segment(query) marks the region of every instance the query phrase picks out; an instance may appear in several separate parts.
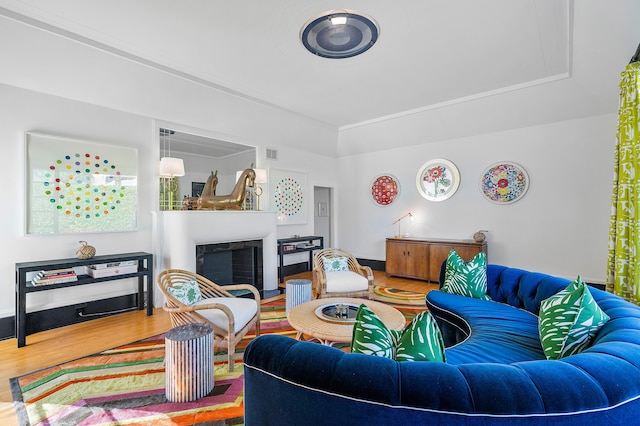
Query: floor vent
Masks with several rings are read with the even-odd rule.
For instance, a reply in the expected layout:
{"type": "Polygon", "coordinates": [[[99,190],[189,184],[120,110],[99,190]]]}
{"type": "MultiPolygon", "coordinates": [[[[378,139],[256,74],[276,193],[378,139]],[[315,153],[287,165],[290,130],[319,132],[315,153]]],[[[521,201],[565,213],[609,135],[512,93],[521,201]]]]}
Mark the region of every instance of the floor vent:
{"type": "Polygon", "coordinates": [[[277,160],[277,151],[278,150],[266,148],[266,158],[269,159],[277,160]]]}

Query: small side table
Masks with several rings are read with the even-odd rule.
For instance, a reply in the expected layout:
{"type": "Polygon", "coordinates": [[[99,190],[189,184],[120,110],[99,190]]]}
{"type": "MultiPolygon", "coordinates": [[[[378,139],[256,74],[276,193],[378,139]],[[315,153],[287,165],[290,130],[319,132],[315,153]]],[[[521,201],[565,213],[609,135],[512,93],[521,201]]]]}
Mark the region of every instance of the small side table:
{"type": "Polygon", "coordinates": [[[286,313],[288,314],[292,308],[302,303],[310,301],[312,297],[312,284],[311,280],[301,279],[294,279],[286,281],[285,293],[286,299],[286,313]]]}
{"type": "Polygon", "coordinates": [[[210,325],[193,323],[176,327],[165,334],[165,391],[167,399],[171,402],[189,402],[206,396],[214,387],[214,362],[213,329],[210,325]]]}

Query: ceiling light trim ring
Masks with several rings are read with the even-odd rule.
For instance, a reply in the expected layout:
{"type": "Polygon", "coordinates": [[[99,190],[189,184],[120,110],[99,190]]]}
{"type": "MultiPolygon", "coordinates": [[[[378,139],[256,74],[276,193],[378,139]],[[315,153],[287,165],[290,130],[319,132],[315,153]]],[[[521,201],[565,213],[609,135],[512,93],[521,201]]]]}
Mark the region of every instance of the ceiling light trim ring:
{"type": "Polygon", "coordinates": [[[378,39],[379,31],[377,24],[371,19],[355,12],[329,11],[313,19],[303,26],[300,37],[303,44],[308,51],[317,56],[333,59],[349,58],[363,53],[372,47],[378,39]],[[336,17],[339,22],[346,22],[335,24],[336,17]]]}

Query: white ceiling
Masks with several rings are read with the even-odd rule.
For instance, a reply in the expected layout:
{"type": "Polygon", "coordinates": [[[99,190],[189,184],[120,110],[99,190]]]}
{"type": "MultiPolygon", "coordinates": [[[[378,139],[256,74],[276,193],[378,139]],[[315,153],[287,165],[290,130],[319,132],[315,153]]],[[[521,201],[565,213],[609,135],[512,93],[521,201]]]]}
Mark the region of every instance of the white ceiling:
{"type": "Polygon", "coordinates": [[[566,77],[569,72],[571,21],[570,0],[408,0],[392,2],[388,0],[316,1],[286,0],[193,0],[187,1],[155,0],[0,0],[0,13],[79,41],[260,102],[298,113],[338,128],[342,128],[458,101],[566,77]],[[360,56],[340,60],[317,57],[306,51],[299,39],[300,30],[307,21],[321,13],[335,9],[347,9],[361,12],[378,22],[380,34],[377,44],[360,56]]]}

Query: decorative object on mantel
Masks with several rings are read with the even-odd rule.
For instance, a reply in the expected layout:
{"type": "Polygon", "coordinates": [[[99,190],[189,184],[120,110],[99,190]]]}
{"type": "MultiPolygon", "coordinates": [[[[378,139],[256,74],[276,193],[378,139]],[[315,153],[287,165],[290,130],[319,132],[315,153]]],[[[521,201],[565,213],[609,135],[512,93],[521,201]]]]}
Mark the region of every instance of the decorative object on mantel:
{"type": "Polygon", "coordinates": [[[507,204],[515,202],[524,196],[529,186],[529,177],[525,169],[521,166],[512,162],[500,162],[492,165],[487,168],[482,175],[480,182],[480,189],[487,200],[497,204],[507,204]]]}
{"type": "Polygon", "coordinates": [[[216,169],[215,173],[212,171],[206,182],[202,191],[198,196],[192,195],[191,197],[185,196],[182,202],[182,210],[196,210],[198,207],[198,200],[200,196],[205,195],[216,195],[216,189],[218,182],[217,171],[216,169]]]}
{"type": "Polygon", "coordinates": [[[203,195],[198,198],[198,209],[203,210],[241,210],[245,197],[246,187],[253,187],[255,182],[255,172],[251,167],[243,171],[234,188],[230,194],[217,196],[218,195],[203,195]]]}
{"type": "Polygon", "coordinates": [[[394,176],[390,174],[382,174],[375,177],[371,185],[371,197],[376,204],[380,206],[387,206],[392,204],[398,197],[400,193],[400,185],[398,179],[394,176]]]}
{"type": "Polygon", "coordinates": [[[445,159],[435,159],[425,163],[420,169],[416,177],[416,183],[418,191],[425,199],[432,201],[442,201],[447,199],[454,195],[458,188],[460,183],[460,174],[456,166],[451,162],[445,159]]]}
{"type": "Polygon", "coordinates": [[[254,193],[257,198],[257,204],[256,208],[259,212],[261,210],[260,205],[260,197],[263,193],[263,189],[260,184],[268,183],[268,177],[266,169],[255,169],[256,175],[256,179],[255,181],[256,185],[254,189],[254,193]]]}
{"type": "Polygon", "coordinates": [[[413,220],[413,216],[411,212],[409,212],[398,219],[391,224],[393,225],[397,223],[398,225],[398,233],[396,237],[397,238],[403,238],[403,234],[402,236],[400,225],[401,227],[401,221],[407,217],[410,217],[412,221],[413,220]]]}
{"type": "Polygon", "coordinates": [[[79,259],[90,259],[94,257],[96,253],[96,250],[94,246],[88,245],[86,241],[80,241],[78,242],[82,245],[77,249],[76,253],[76,257],[79,259]]]}
{"type": "Polygon", "coordinates": [[[485,241],[486,237],[487,236],[483,233],[489,232],[486,230],[481,230],[473,234],[473,240],[477,242],[481,242],[485,241]]]}

